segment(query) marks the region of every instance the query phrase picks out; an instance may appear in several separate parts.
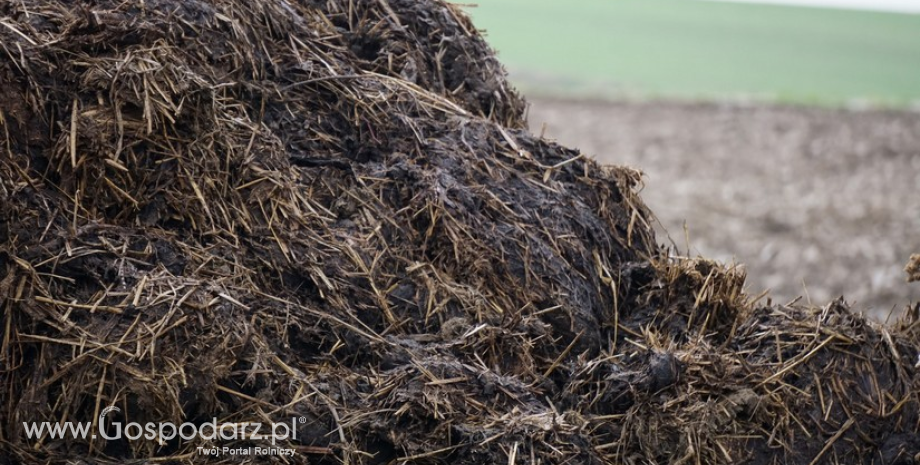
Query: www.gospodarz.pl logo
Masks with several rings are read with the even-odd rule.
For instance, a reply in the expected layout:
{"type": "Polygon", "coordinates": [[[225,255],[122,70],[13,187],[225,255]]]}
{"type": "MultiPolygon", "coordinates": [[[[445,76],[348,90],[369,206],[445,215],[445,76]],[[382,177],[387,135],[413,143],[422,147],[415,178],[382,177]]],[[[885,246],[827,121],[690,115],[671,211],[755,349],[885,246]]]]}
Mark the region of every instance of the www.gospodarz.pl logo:
{"type": "MultiPolygon", "coordinates": [[[[143,424],[135,422],[123,423],[111,420],[106,425],[106,417],[121,410],[115,406],[109,406],[102,410],[97,420],[95,432],[92,422],[22,422],[28,440],[51,439],[96,439],[100,437],[108,441],[126,439],[131,441],[144,440],[157,441],[161,446],[177,438],[187,441],[197,440],[214,441],[220,440],[229,441],[247,440],[254,441],[270,441],[273,447],[280,441],[297,440],[297,425],[306,423],[306,417],[293,417],[291,421],[265,424],[260,422],[220,422],[214,417],[212,421],[199,424],[187,422],[179,425],[169,422],[150,422],[143,424]]],[[[274,453],[294,455],[292,449],[277,450],[273,449],[274,453]]],[[[205,450],[220,450],[229,448],[209,448],[205,450]]],[[[204,449],[199,447],[199,454],[204,449]]]]}

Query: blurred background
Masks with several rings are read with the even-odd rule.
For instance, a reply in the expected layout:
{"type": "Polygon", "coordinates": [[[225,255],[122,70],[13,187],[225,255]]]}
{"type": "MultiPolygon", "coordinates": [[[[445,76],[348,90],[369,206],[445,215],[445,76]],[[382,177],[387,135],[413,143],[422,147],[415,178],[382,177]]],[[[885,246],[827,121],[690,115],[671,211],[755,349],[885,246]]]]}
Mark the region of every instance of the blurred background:
{"type": "Polygon", "coordinates": [[[920,0],[755,0],[733,1],[670,0],[482,0],[467,9],[511,73],[512,81],[531,101],[529,119],[534,132],[581,150],[604,163],[634,166],[647,174],[643,197],[661,223],[663,241],[669,236],[682,252],[746,265],[751,295],[770,288],[774,300],[783,303],[800,296],[818,305],[843,294],[855,307],[882,319],[920,297],[920,285],[908,285],[903,269],[911,253],[920,253],[920,0]]]}

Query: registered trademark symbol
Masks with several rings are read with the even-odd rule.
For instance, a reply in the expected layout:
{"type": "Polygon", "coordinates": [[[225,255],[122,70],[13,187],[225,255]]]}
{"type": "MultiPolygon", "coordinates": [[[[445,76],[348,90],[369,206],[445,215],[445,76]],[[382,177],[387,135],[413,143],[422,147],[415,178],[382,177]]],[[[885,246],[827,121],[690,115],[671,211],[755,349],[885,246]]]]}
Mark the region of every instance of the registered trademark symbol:
{"type": "Polygon", "coordinates": [[[305,424],[307,421],[306,417],[303,416],[298,418],[300,419],[298,420],[300,424],[305,424]]]}

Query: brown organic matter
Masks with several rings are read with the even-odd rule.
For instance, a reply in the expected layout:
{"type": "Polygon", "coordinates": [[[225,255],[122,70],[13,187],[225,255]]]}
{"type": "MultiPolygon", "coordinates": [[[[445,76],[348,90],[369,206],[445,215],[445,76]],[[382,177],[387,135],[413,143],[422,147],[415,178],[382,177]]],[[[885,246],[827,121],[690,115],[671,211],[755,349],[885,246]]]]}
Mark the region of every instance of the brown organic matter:
{"type": "Polygon", "coordinates": [[[905,268],[905,271],[908,275],[908,281],[913,282],[920,281],[920,254],[911,255],[910,260],[905,268]]]}
{"type": "Polygon", "coordinates": [[[575,151],[540,140],[523,130],[522,101],[508,86],[497,60],[460,10],[441,1],[136,0],[62,1],[0,1],[0,352],[0,459],[5,463],[440,463],[463,464],[508,463],[911,463],[919,452],[920,394],[916,362],[920,341],[915,315],[890,328],[857,317],[841,300],[819,308],[757,305],[743,293],[744,272],[708,260],[672,256],[656,242],[634,170],[601,166],[575,151]],[[28,439],[22,422],[93,422],[107,405],[120,408],[105,421],[195,423],[285,422],[297,418],[297,436],[278,443],[298,451],[294,457],[201,456],[198,446],[265,447],[265,440],[28,439]]]}

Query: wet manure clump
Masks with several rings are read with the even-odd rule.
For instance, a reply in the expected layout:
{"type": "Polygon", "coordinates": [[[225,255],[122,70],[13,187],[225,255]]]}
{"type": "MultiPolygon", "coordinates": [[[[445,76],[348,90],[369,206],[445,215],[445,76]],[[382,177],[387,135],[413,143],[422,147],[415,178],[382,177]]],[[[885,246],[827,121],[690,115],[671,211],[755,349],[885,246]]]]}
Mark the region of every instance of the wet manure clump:
{"type": "Polygon", "coordinates": [[[599,165],[578,152],[538,139],[524,130],[523,100],[508,87],[501,65],[459,8],[436,0],[2,0],[0,15],[0,464],[171,463],[418,464],[912,464],[920,459],[919,315],[909,312],[897,326],[879,326],[850,311],[842,300],[822,307],[756,304],[744,294],[744,271],[705,260],[676,257],[656,242],[652,217],[638,197],[638,171],[599,165]],[[230,426],[251,422],[293,425],[294,434],[262,439],[245,434],[230,438],[29,437],[26,424],[80,422],[113,436],[116,425],[159,423],[230,426]],[[295,455],[203,455],[199,448],[272,446],[295,455]]]}

